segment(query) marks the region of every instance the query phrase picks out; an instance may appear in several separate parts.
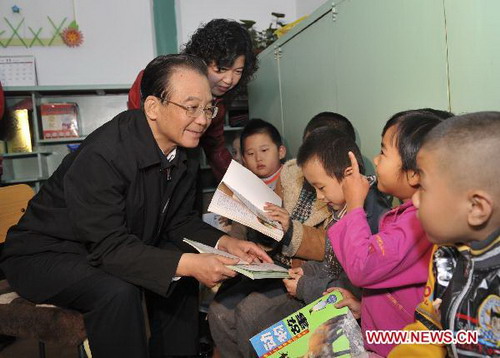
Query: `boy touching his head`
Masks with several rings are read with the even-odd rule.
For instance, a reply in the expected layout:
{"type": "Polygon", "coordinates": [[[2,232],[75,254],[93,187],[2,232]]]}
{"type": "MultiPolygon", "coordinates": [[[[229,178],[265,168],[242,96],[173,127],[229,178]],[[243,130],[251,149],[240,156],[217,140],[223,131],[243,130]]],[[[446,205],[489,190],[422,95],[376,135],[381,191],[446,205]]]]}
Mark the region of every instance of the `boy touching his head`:
{"type": "MultiPolygon", "coordinates": [[[[500,167],[497,159],[500,152],[500,112],[480,112],[455,117],[441,123],[429,133],[417,157],[419,188],[412,198],[420,220],[429,238],[435,245],[423,301],[416,309],[416,322],[406,327],[407,330],[451,330],[457,339],[461,336],[456,334],[461,330],[478,332],[478,342],[458,342],[447,346],[449,357],[489,356],[500,356],[500,328],[497,322],[500,309],[500,167]]],[[[427,356],[440,357],[447,356],[443,345],[399,345],[390,354],[394,357],[404,356],[421,357],[427,356]]]]}
{"type": "MultiPolygon", "coordinates": [[[[328,205],[332,214],[327,227],[332,226],[344,216],[347,210],[347,203],[342,189],[342,185],[346,172],[350,171],[351,163],[348,153],[352,152],[359,162],[360,172],[364,173],[364,165],[359,148],[352,137],[329,127],[313,130],[298,151],[297,163],[301,168],[305,178],[313,187],[316,193],[317,200],[321,201],[328,205]]],[[[308,303],[320,296],[323,291],[332,286],[345,286],[354,289],[347,278],[331,247],[328,239],[326,243],[324,262],[318,264],[311,261],[306,262],[303,266],[290,271],[291,278],[283,280],[289,293],[302,299],[308,303]],[[314,281],[309,276],[316,276],[314,281]]],[[[390,207],[386,197],[377,190],[374,176],[368,176],[368,181],[371,187],[364,203],[368,223],[372,232],[377,232],[379,219],[390,207]]],[[[343,294],[350,295],[347,291],[341,289],[343,294]]]]}

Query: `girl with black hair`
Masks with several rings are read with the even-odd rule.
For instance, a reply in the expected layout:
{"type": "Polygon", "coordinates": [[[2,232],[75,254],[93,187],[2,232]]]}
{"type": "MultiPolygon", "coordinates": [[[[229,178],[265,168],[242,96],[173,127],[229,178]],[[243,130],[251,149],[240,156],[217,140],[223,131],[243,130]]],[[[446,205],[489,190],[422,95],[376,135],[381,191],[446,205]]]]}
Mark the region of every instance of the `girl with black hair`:
{"type": "MultiPolygon", "coordinates": [[[[423,296],[428,273],[428,263],[431,256],[432,246],[428,239],[416,214],[417,210],[411,199],[417,190],[419,173],[416,164],[416,156],[427,133],[452,113],[426,109],[398,112],[388,120],[382,132],[381,152],[374,158],[378,182],[377,186],[381,192],[398,198],[402,203],[384,215],[379,222],[379,231],[372,235],[363,206],[369,187],[368,181],[360,172],[359,165],[353,153],[349,154],[351,165],[342,182],[342,190],[346,200],[346,213],[341,220],[328,230],[328,236],[336,256],[352,284],[363,289],[361,303],[361,323],[363,332],[378,330],[399,330],[414,321],[415,308],[423,296]]],[[[395,344],[381,344],[366,340],[364,348],[386,357],[395,344]]],[[[353,305],[357,311],[360,306],[353,305]]]]}

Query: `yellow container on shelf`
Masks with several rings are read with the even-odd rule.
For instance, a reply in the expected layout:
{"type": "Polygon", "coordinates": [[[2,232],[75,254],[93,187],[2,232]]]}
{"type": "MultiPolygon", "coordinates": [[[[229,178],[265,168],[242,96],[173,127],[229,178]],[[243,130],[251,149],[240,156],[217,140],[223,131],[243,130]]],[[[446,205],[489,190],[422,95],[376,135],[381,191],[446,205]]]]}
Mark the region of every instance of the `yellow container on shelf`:
{"type": "Polygon", "coordinates": [[[300,23],[300,22],[304,20],[309,16],[307,15],[298,19],[293,22],[286,25],[276,30],[274,33],[279,38],[285,34],[290,30],[300,23]]]}
{"type": "Polygon", "coordinates": [[[9,153],[13,153],[32,152],[32,146],[28,110],[26,109],[13,110],[11,119],[12,123],[9,135],[9,139],[7,142],[7,150],[9,153]]]}

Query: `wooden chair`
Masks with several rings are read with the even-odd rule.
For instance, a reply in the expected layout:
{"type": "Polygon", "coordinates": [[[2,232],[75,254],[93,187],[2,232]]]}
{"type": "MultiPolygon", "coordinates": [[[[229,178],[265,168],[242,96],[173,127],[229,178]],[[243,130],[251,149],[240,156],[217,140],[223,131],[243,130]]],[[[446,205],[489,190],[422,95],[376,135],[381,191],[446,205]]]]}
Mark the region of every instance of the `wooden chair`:
{"type": "MultiPolygon", "coordinates": [[[[0,334],[8,336],[23,338],[33,338],[39,340],[39,354],[40,358],[45,358],[45,343],[54,343],[59,345],[78,346],[78,357],[83,358],[87,357],[83,343],[86,339],[86,335],[82,315],[76,311],[65,309],[50,305],[37,305],[20,297],[11,289],[6,280],[0,280],[0,334]]],[[[0,187],[0,244],[4,242],[9,228],[18,222],[25,211],[29,200],[33,197],[34,192],[27,184],[0,187]]]]}
{"type": "Polygon", "coordinates": [[[25,211],[29,200],[33,197],[34,193],[30,186],[23,184],[4,187],[0,187],[0,243],[4,243],[8,229],[17,223],[25,211]]]}

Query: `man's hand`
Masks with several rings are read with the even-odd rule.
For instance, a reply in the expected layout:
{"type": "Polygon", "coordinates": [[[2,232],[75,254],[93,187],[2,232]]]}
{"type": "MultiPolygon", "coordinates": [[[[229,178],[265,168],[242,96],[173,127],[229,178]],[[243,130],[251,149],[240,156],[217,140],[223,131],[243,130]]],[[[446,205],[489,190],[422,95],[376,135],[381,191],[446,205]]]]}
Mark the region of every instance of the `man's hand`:
{"type": "Polygon", "coordinates": [[[333,291],[340,291],[344,299],[335,304],[335,308],[341,308],[347,306],[352,313],[355,319],[359,319],[361,316],[361,302],[349,291],[343,288],[339,287],[331,287],[326,290],[323,294],[324,295],[333,291]]]}
{"type": "Polygon", "coordinates": [[[287,290],[288,294],[295,297],[299,279],[304,275],[302,268],[298,267],[300,268],[297,268],[289,269],[288,273],[289,271],[290,278],[287,278],[283,279],[284,284],[287,290]]]}
{"type": "Polygon", "coordinates": [[[264,207],[264,209],[266,212],[268,218],[272,220],[278,221],[281,225],[285,233],[287,232],[289,228],[291,223],[290,216],[287,210],[274,204],[268,202],[264,207]]]}
{"type": "Polygon", "coordinates": [[[252,242],[241,240],[231,237],[227,235],[223,235],[218,242],[218,249],[225,251],[239,257],[243,260],[249,263],[255,263],[264,262],[273,263],[273,260],[267,255],[265,251],[252,242]]]}
{"type": "Polygon", "coordinates": [[[210,288],[224,280],[236,276],[236,272],[226,267],[226,265],[233,265],[237,263],[237,260],[213,254],[200,254],[186,253],[182,255],[177,267],[176,276],[191,276],[210,288]]]}
{"type": "Polygon", "coordinates": [[[304,272],[302,268],[301,267],[297,267],[295,268],[289,269],[289,271],[288,271],[290,276],[293,277],[299,278],[304,275],[304,272]]]}
{"type": "Polygon", "coordinates": [[[365,176],[359,172],[359,166],[355,155],[351,152],[348,153],[351,163],[351,167],[346,169],[344,178],[342,180],[342,188],[347,205],[347,212],[357,208],[362,208],[367,195],[369,190],[369,183],[365,176]]]}

